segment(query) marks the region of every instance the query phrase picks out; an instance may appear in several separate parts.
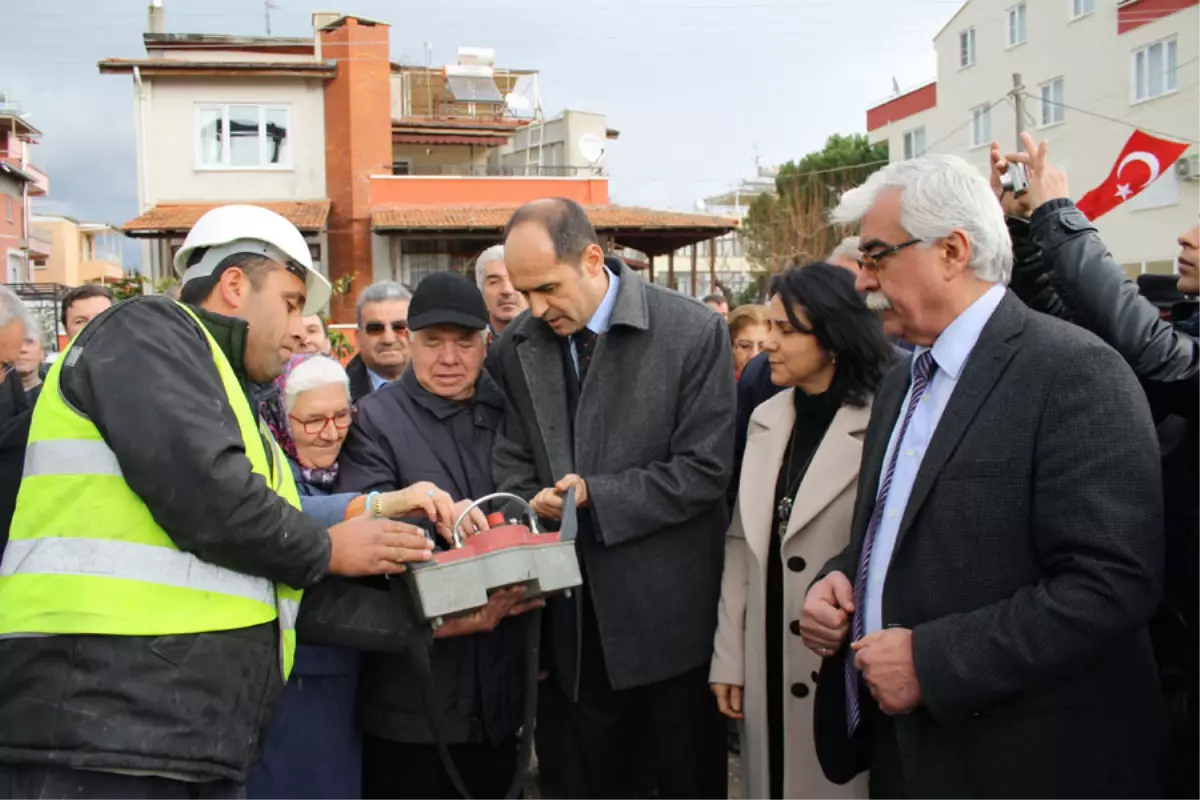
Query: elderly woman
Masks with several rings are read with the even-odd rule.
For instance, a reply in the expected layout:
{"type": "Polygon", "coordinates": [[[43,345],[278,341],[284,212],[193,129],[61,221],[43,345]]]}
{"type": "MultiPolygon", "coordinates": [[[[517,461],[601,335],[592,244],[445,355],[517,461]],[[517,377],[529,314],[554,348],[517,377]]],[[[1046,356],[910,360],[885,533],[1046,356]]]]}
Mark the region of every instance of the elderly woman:
{"type": "Polygon", "coordinates": [[[804,647],[797,633],[805,591],[817,569],[849,541],[862,441],[868,424],[872,394],[894,355],[877,319],[855,290],[853,277],[845,268],[819,263],[781,273],[773,283],[766,343],[773,384],[787,389],[760,405],[751,417],[736,506],[728,535],[718,621],[710,678],[721,712],[730,718],[744,720],[741,735],[744,792],[747,797],[827,798],[868,796],[865,775],[842,787],[826,781],[818,763],[813,740],[813,684],[821,660],[804,647]]]}
{"type": "Polygon", "coordinates": [[[735,380],[740,378],[741,374],[747,363],[762,351],[768,330],[767,317],[767,308],[760,305],[747,304],[738,307],[729,313],[727,322],[733,351],[735,374],[735,380]]]}
{"type": "MultiPolygon", "coordinates": [[[[251,772],[246,791],[249,798],[357,798],[361,796],[361,741],[354,708],[359,674],[359,653],[339,648],[308,645],[298,644],[294,667],[271,726],[261,757],[251,772]]],[[[349,380],[343,367],[331,358],[312,354],[294,356],[277,382],[280,402],[266,401],[263,406],[263,416],[291,462],[305,512],[328,525],[364,513],[393,518],[418,514],[442,522],[452,519],[453,510],[449,495],[428,483],[418,483],[399,491],[367,494],[329,494],[338,474],[337,460],[352,419],[349,380]]]]}

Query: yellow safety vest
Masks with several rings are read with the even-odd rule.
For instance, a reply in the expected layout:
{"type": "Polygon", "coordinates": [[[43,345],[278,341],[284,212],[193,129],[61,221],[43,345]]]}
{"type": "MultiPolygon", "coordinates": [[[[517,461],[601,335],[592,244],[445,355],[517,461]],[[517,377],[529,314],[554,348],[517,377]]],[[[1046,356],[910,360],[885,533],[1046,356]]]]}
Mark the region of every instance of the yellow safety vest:
{"type": "MultiPolygon", "coordinates": [[[[62,399],[59,383],[62,366],[70,357],[70,345],[49,372],[32,417],[23,475],[8,543],[0,567],[0,636],[31,634],[77,634],[131,636],[177,635],[246,628],[278,619],[281,635],[281,667],[285,680],[290,673],[295,652],[295,623],[302,591],[212,564],[177,548],[169,535],[156,523],[148,508],[123,480],[120,464],[94,424],[62,399]]],[[[194,313],[180,303],[207,339],[227,397],[233,408],[251,468],[288,503],[300,508],[298,492],[287,460],[273,437],[263,431],[225,354],[194,313]]],[[[164,468],[169,469],[169,456],[164,456],[164,468]]],[[[145,448],[160,446],[147,440],[145,448]]]]}

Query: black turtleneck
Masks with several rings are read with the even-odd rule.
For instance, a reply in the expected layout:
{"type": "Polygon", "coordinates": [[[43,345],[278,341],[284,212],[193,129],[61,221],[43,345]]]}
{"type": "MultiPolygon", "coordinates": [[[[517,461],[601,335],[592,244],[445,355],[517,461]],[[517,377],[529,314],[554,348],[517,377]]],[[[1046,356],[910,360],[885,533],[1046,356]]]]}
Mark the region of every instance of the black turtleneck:
{"type": "Polygon", "coordinates": [[[779,505],[785,496],[794,499],[809,465],[839,406],[828,392],[811,396],[796,388],[792,394],[796,417],[777,479],[770,534],[765,605],[767,707],[770,797],[783,797],[783,782],[785,751],[784,742],[783,652],[787,631],[784,618],[784,582],[781,529],[788,521],[779,517],[779,505]]]}

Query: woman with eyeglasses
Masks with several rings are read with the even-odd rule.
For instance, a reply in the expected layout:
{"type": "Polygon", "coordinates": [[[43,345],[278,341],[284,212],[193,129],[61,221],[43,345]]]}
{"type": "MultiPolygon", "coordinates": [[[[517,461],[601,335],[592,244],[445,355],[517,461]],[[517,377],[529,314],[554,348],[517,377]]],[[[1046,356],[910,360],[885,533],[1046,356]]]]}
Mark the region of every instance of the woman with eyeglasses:
{"type": "MultiPolygon", "coordinates": [[[[359,655],[353,650],[305,644],[302,638],[297,647],[294,667],[274,717],[259,760],[252,769],[247,786],[248,798],[361,798],[361,738],[356,721],[355,702],[359,672],[359,655]]],[[[305,512],[328,526],[363,513],[392,518],[418,515],[441,521],[452,519],[453,505],[448,494],[424,481],[399,491],[367,494],[329,494],[338,474],[337,460],[353,416],[347,372],[337,361],[319,354],[294,355],[276,382],[280,395],[262,405],[263,418],[289,459],[305,512]]]]}
{"type": "Polygon", "coordinates": [[[738,307],[729,313],[727,322],[733,351],[735,374],[735,380],[739,379],[747,363],[762,351],[768,328],[767,323],[767,308],[761,305],[745,304],[738,307]]]}
{"type": "Polygon", "coordinates": [[[842,550],[849,541],[862,443],[869,420],[872,394],[894,356],[878,319],[855,290],[854,277],[846,269],[821,262],[787,271],[773,279],[765,345],[773,383],[786,389],[760,405],[751,416],[732,525],[727,535],[724,571],[710,680],[721,713],[742,722],[741,743],[744,797],[833,798],[868,796],[865,775],[841,787],[826,780],[817,759],[813,735],[814,682],[822,661],[802,644],[798,622],[807,588],[824,562],[842,550]]]}

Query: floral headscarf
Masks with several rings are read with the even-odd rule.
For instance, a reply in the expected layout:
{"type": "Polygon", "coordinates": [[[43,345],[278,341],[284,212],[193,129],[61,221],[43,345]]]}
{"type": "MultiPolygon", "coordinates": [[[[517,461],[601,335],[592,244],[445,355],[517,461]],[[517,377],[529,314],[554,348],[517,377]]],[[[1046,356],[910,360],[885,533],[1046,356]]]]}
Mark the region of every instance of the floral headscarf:
{"type": "Polygon", "coordinates": [[[291,430],[291,425],[285,407],[285,396],[288,378],[297,366],[314,357],[326,357],[311,353],[293,355],[279,377],[275,379],[273,388],[269,395],[260,402],[260,413],[270,431],[285,453],[297,466],[305,483],[325,489],[331,488],[336,481],[339,466],[336,462],[327,469],[304,467],[299,461],[295,442],[291,430]]]}

